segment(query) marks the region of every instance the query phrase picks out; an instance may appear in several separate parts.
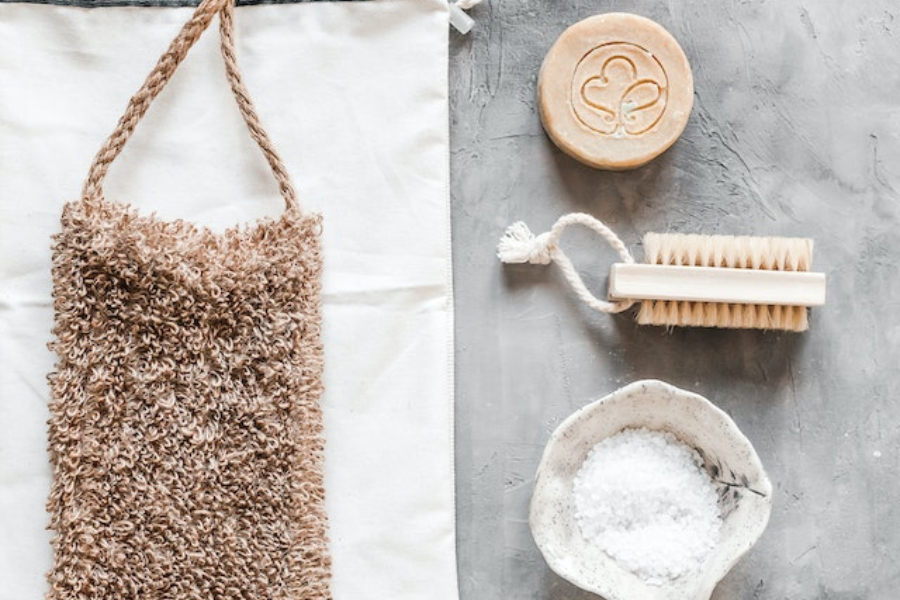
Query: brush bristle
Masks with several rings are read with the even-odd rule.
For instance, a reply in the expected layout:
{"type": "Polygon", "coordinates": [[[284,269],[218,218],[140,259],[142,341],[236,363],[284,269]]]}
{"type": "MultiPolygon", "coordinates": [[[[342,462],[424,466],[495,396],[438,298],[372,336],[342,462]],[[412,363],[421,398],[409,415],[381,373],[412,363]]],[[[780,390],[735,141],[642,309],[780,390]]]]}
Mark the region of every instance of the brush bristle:
{"type": "MultiPolygon", "coordinates": [[[[647,233],[644,238],[644,261],[650,264],[792,271],[809,271],[812,260],[813,241],[805,238],[743,237],[647,233]]],[[[807,307],[728,304],[674,301],[647,300],[642,302],[637,318],[638,323],[651,325],[804,331],[808,329],[807,307]]]]}
{"type": "Polygon", "coordinates": [[[757,269],[788,271],[809,271],[812,259],[813,240],[804,238],[789,238],[740,236],[667,234],[647,233],[644,238],[644,261],[649,264],[757,269]]]}
{"type": "Polygon", "coordinates": [[[647,300],[642,302],[637,316],[637,323],[645,325],[679,326],[777,330],[801,332],[808,329],[807,307],[791,306],[745,305],[695,302],[647,300]]]}

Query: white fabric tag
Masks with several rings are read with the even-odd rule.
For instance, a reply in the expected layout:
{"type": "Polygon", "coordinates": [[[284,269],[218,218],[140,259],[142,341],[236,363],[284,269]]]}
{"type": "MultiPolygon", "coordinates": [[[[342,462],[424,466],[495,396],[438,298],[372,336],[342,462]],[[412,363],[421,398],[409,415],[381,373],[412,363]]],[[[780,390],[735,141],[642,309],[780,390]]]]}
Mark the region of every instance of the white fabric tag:
{"type": "MultiPolygon", "coordinates": [[[[324,2],[240,7],[236,13],[238,60],[263,122],[295,180],[303,206],[324,213],[326,390],[326,481],[333,556],[333,589],[336,600],[454,600],[457,596],[454,526],[452,423],[452,305],[448,183],[447,8],[446,0],[379,0],[368,2],[324,2]]],[[[46,349],[52,321],[49,236],[57,230],[62,202],[77,198],[91,159],[156,60],[192,10],[188,8],[79,8],[26,4],[0,4],[0,583],[0,600],[42,597],[51,557],[44,506],[50,475],[46,453],[47,375],[55,359],[46,349]]],[[[106,179],[106,195],[167,219],[184,218],[217,229],[280,212],[282,203],[258,148],[250,140],[226,84],[214,22],[147,115],[106,179]]]]}

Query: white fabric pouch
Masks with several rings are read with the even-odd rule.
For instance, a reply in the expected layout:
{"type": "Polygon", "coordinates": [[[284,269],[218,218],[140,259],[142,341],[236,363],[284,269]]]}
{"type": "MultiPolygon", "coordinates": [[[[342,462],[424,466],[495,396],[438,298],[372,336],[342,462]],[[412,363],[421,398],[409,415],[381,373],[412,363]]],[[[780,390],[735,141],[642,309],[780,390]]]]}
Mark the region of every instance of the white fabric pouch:
{"type": "MultiPolygon", "coordinates": [[[[332,589],[336,600],[449,600],[457,598],[453,490],[452,303],[449,202],[447,67],[448,6],[445,0],[378,0],[245,6],[237,9],[237,52],[261,118],[297,184],[303,206],[323,214],[326,484],[333,568],[332,589]]],[[[190,14],[191,8],[84,8],[0,2],[0,583],[0,600],[42,597],[52,559],[44,507],[51,477],[46,451],[47,376],[55,361],[46,347],[52,326],[50,236],[58,230],[62,201],[77,198],[93,155],[163,49],[190,14]]],[[[126,198],[137,208],[168,220],[182,218],[219,230],[282,211],[264,160],[247,140],[244,125],[228,90],[215,35],[202,38],[143,121],[105,181],[108,198],[126,198]]]]}

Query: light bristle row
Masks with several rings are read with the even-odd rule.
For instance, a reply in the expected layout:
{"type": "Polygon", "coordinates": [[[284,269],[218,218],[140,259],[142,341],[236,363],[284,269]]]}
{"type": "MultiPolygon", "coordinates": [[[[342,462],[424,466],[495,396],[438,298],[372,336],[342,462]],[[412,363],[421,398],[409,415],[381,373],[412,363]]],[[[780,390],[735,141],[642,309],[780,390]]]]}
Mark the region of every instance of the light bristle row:
{"type": "Polygon", "coordinates": [[[642,302],[637,317],[637,323],[644,325],[711,327],[745,329],[779,330],[799,332],[808,330],[807,307],[789,306],[749,305],[672,301],[648,300],[642,302]]]}
{"type": "Polygon", "coordinates": [[[809,271],[811,267],[813,247],[813,240],[805,238],[792,238],[683,234],[669,234],[647,233],[644,238],[644,262],[649,264],[754,269],[786,271],[809,271]]]}

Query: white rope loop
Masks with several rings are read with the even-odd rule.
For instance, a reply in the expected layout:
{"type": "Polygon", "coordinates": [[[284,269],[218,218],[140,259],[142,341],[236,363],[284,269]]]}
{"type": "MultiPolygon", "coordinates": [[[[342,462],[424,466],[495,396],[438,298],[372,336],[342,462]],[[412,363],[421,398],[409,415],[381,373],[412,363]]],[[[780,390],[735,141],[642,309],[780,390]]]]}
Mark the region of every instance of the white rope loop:
{"type": "Polygon", "coordinates": [[[618,313],[626,310],[634,304],[633,300],[612,301],[599,299],[589,291],[569,258],[557,244],[564,230],[570,225],[577,224],[587,227],[600,235],[618,254],[625,263],[635,263],[633,258],[625,245],[617,235],[599,220],[585,213],[570,213],[559,218],[549,232],[535,236],[523,222],[514,223],[507,229],[498,246],[498,257],[503,263],[557,264],[577,296],[590,307],[603,313],[618,313]]]}

